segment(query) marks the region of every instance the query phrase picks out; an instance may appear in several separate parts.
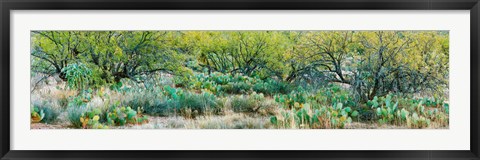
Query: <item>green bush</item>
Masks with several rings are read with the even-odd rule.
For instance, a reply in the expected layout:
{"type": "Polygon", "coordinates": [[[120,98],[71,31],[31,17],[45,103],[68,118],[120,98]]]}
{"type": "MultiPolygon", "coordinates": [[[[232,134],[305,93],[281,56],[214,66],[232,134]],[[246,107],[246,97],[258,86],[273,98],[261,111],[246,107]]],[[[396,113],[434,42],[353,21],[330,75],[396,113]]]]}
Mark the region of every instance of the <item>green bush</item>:
{"type": "Polygon", "coordinates": [[[248,93],[252,90],[258,93],[263,93],[267,95],[273,95],[278,93],[285,94],[292,92],[292,86],[288,83],[276,80],[270,78],[265,80],[259,79],[258,77],[254,77],[244,76],[240,74],[230,75],[232,74],[226,74],[215,72],[209,75],[202,73],[195,74],[194,78],[188,80],[188,84],[181,86],[189,89],[199,90],[204,89],[209,91],[217,95],[224,95],[224,93],[233,94],[243,94],[248,93]]]}
{"type": "Polygon", "coordinates": [[[256,92],[261,93],[263,93],[267,95],[282,94],[287,94],[291,92],[292,90],[292,85],[291,85],[287,83],[271,79],[267,79],[266,81],[262,82],[255,83],[252,89],[256,92]]]}
{"type": "Polygon", "coordinates": [[[259,107],[259,102],[250,96],[247,96],[241,95],[239,96],[234,96],[231,100],[231,106],[234,112],[256,112],[256,111],[259,107]]]}
{"type": "Polygon", "coordinates": [[[101,116],[103,116],[104,115],[100,109],[98,108],[88,108],[87,111],[82,113],[79,121],[82,125],[82,128],[87,129],[87,128],[92,129],[107,129],[108,127],[100,123],[101,116]]]}
{"type": "Polygon", "coordinates": [[[46,123],[50,123],[50,124],[56,121],[59,115],[60,114],[58,110],[47,104],[43,104],[45,105],[37,106],[35,107],[39,108],[37,109],[43,111],[44,115],[45,115],[41,122],[46,123]]]}
{"type": "Polygon", "coordinates": [[[383,97],[375,97],[367,102],[367,106],[372,108],[380,125],[385,124],[391,124],[396,125],[405,126],[409,128],[424,128],[429,127],[431,123],[435,123],[439,126],[448,126],[448,112],[444,107],[449,105],[443,102],[443,100],[439,99],[435,100],[435,98],[413,98],[403,95],[394,95],[390,94],[383,97]]]}
{"type": "MultiPolygon", "coordinates": [[[[376,114],[379,118],[379,123],[382,124],[388,123],[392,124],[395,120],[396,121],[400,120],[401,116],[399,118],[398,113],[402,112],[401,111],[397,112],[398,111],[398,106],[399,102],[398,101],[394,103],[392,99],[392,95],[388,95],[384,98],[383,99],[382,97],[383,101],[381,106],[378,105],[377,98],[374,98],[372,108],[376,108],[376,114]]],[[[403,113],[406,114],[406,112],[403,113]]]]}
{"type": "Polygon", "coordinates": [[[185,75],[186,76],[175,76],[173,81],[176,87],[187,87],[189,83],[191,78],[189,76],[185,75]]]}
{"type": "Polygon", "coordinates": [[[178,104],[177,109],[182,115],[183,116],[190,117],[190,116],[194,118],[198,115],[200,115],[204,114],[208,112],[209,113],[217,114],[221,112],[221,102],[215,96],[215,95],[205,92],[199,94],[187,92],[183,92],[185,93],[180,94],[178,98],[179,99],[172,99],[174,100],[178,100],[178,104]]]}
{"type": "Polygon", "coordinates": [[[248,84],[244,82],[234,82],[232,85],[232,89],[231,93],[236,94],[241,94],[248,93],[251,88],[252,87],[248,84]]]}
{"type": "Polygon", "coordinates": [[[67,86],[73,89],[78,89],[82,90],[88,88],[86,87],[90,84],[92,77],[92,70],[87,67],[86,65],[81,63],[77,64],[73,63],[75,64],[70,64],[65,67],[62,69],[62,73],[64,73],[67,80],[67,86]]]}
{"type": "Polygon", "coordinates": [[[198,93],[194,93],[189,91],[185,91],[179,88],[174,88],[170,86],[164,86],[163,89],[141,90],[136,91],[129,93],[127,97],[133,97],[126,100],[124,100],[123,104],[130,107],[135,110],[141,107],[145,114],[163,116],[167,116],[175,114],[179,114],[183,116],[194,116],[203,114],[207,113],[212,113],[216,114],[221,112],[221,102],[214,94],[206,92],[198,93]]]}
{"type": "Polygon", "coordinates": [[[57,119],[60,113],[60,111],[56,108],[53,105],[53,104],[48,101],[43,101],[42,103],[34,102],[32,102],[31,107],[31,118],[32,122],[38,122],[50,124],[55,122],[57,119]]]}
{"type": "MultiPolygon", "coordinates": [[[[172,102],[174,101],[168,100],[173,96],[171,95],[177,93],[169,93],[159,88],[154,88],[147,90],[135,90],[127,94],[128,99],[126,99],[122,102],[125,106],[129,106],[133,109],[136,110],[143,107],[144,113],[151,115],[155,115],[166,116],[173,112],[176,106],[172,102]]],[[[174,88],[168,87],[170,90],[174,88]]],[[[172,92],[177,92],[175,91],[169,91],[172,92]]],[[[167,87],[164,88],[167,89],[167,87]]]]}
{"type": "Polygon", "coordinates": [[[299,109],[295,109],[280,112],[280,114],[270,117],[270,122],[277,128],[339,128],[345,128],[347,124],[351,124],[352,118],[348,115],[353,113],[351,109],[347,107],[343,109],[343,103],[338,103],[333,105],[329,107],[311,107],[311,105],[307,103],[302,105],[304,106],[299,109]],[[320,108],[318,109],[311,109],[313,108],[320,108]]]}
{"type": "Polygon", "coordinates": [[[226,75],[218,73],[212,73],[210,77],[211,77],[210,79],[214,81],[216,84],[220,85],[224,85],[231,81],[232,80],[232,76],[230,75],[226,75]]]}
{"type": "Polygon", "coordinates": [[[67,110],[68,115],[68,119],[72,125],[73,127],[78,128],[82,128],[82,122],[80,120],[83,114],[87,112],[87,110],[88,110],[86,106],[78,106],[74,107],[68,107],[67,110]]]}
{"type": "Polygon", "coordinates": [[[291,109],[297,106],[297,110],[302,104],[306,103],[309,98],[308,94],[304,91],[293,91],[289,94],[285,95],[280,94],[274,96],[275,101],[279,103],[284,107],[282,108],[291,109]]]}
{"type": "Polygon", "coordinates": [[[142,111],[141,108],[138,108],[137,111],[133,110],[131,107],[127,107],[123,106],[124,107],[117,107],[111,108],[111,109],[107,114],[106,112],[107,122],[109,125],[113,125],[122,126],[126,124],[140,124],[148,122],[148,116],[144,115],[142,115],[142,111]]]}
{"type": "Polygon", "coordinates": [[[176,101],[170,100],[168,98],[164,97],[160,97],[158,98],[149,100],[150,104],[143,107],[145,115],[146,114],[157,116],[167,116],[174,112],[175,109],[177,105],[178,105],[176,101]]]}
{"type": "Polygon", "coordinates": [[[271,103],[267,101],[263,94],[262,93],[258,94],[254,93],[250,95],[243,95],[235,96],[231,98],[231,106],[234,112],[243,112],[258,113],[261,115],[271,115],[275,114],[275,113],[278,108],[278,106],[272,100],[271,103]]]}

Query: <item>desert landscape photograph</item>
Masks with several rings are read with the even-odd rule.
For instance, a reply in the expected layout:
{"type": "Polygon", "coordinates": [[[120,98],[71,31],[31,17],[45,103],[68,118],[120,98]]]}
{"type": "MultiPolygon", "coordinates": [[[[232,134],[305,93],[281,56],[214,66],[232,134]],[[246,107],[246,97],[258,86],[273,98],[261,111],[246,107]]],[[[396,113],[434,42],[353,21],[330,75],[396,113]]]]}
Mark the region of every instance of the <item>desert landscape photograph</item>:
{"type": "Polygon", "coordinates": [[[449,31],[399,30],[346,30],[330,31],[314,30],[310,31],[284,30],[241,30],[227,31],[223,30],[135,31],[77,31],[44,30],[30,32],[30,129],[449,129],[449,31]]]}

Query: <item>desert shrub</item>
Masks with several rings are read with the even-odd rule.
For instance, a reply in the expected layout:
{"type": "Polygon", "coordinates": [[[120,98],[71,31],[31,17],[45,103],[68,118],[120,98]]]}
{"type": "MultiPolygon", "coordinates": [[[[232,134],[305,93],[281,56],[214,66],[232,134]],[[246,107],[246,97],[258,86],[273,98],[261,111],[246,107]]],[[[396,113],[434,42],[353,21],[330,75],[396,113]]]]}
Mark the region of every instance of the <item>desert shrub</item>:
{"type": "Polygon", "coordinates": [[[109,125],[113,125],[122,126],[126,124],[140,124],[147,123],[148,121],[148,116],[142,114],[143,111],[142,108],[138,108],[135,112],[131,107],[127,107],[123,106],[124,107],[112,107],[110,111],[106,114],[107,122],[109,125]]]}
{"type": "Polygon", "coordinates": [[[232,92],[238,94],[243,93],[241,94],[245,93],[249,92],[249,91],[251,88],[252,87],[248,84],[244,82],[234,82],[232,88],[233,88],[232,92]]]}
{"type": "Polygon", "coordinates": [[[304,91],[292,91],[291,93],[286,95],[280,94],[275,95],[274,97],[275,101],[279,103],[284,108],[291,109],[295,107],[298,109],[298,108],[302,107],[303,104],[306,103],[309,98],[308,94],[304,91]]]}
{"type": "Polygon", "coordinates": [[[84,99],[82,96],[72,96],[74,97],[69,97],[69,101],[67,105],[67,109],[73,107],[86,107],[87,105],[88,100],[84,99]]]}
{"type": "Polygon", "coordinates": [[[70,100],[67,106],[67,110],[66,108],[68,119],[72,126],[76,128],[82,128],[82,122],[80,122],[80,119],[83,113],[87,111],[87,104],[83,101],[81,96],[74,96],[76,97],[71,97],[69,98],[70,100]]]}
{"type": "Polygon", "coordinates": [[[86,88],[90,82],[92,77],[92,70],[88,68],[85,64],[80,63],[78,64],[70,64],[65,67],[62,69],[62,73],[64,73],[67,80],[67,84],[69,88],[75,89],[79,89],[81,90],[86,88]]]}
{"type": "Polygon", "coordinates": [[[296,109],[286,110],[281,112],[277,115],[270,118],[270,123],[274,125],[277,128],[344,128],[353,121],[352,120],[351,116],[356,116],[359,114],[356,112],[351,110],[351,108],[347,107],[344,108],[342,103],[338,103],[328,107],[314,107],[320,109],[314,109],[308,104],[304,104],[300,109],[296,109]]]}
{"type": "Polygon", "coordinates": [[[263,100],[258,100],[260,101],[259,104],[260,105],[256,111],[256,113],[257,113],[263,116],[271,116],[276,114],[279,108],[278,104],[274,101],[269,100],[265,99],[261,99],[263,100]]]}
{"type": "MultiPolygon", "coordinates": [[[[87,106],[89,106],[93,108],[98,108],[102,113],[106,113],[111,107],[111,106],[115,105],[117,106],[121,104],[121,101],[119,100],[107,98],[103,98],[102,100],[101,96],[94,96],[87,104],[87,106]]],[[[100,116],[100,122],[106,122],[105,116],[101,115],[103,116],[100,116]]],[[[112,95],[115,96],[117,95],[112,95]]],[[[98,93],[97,95],[99,95],[98,93]]]]}
{"type": "Polygon", "coordinates": [[[231,75],[227,75],[223,74],[216,72],[218,73],[213,73],[209,76],[211,77],[210,79],[214,81],[216,84],[220,85],[224,85],[231,81],[232,80],[232,76],[231,75]]]}
{"type": "Polygon", "coordinates": [[[56,86],[55,88],[50,95],[48,95],[52,102],[55,101],[56,101],[60,109],[66,109],[70,100],[72,100],[69,98],[78,94],[77,91],[64,88],[65,87],[56,86]]]}
{"type": "Polygon", "coordinates": [[[176,106],[178,105],[176,101],[170,100],[165,97],[158,97],[160,98],[149,100],[151,105],[146,105],[143,107],[144,111],[144,113],[151,115],[166,116],[167,116],[174,112],[176,106]]]}
{"type": "Polygon", "coordinates": [[[257,83],[253,85],[252,90],[259,93],[265,93],[269,90],[268,89],[264,83],[257,83]]]}
{"type": "Polygon", "coordinates": [[[258,94],[254,93],[250,95],[241,95],[232,97],[230,101],[230,105],[234,112],[244,112],[259,113],[262,115],[273,115],[277,108],[277,104],[271,101],[267,101],[263,94],[262,93],[258,94]]]}
{"type": "Polygon", "coordinates": [[[108,87],[112,90],[117,91],[121,91],[121,89],[123,85],[124,84],[120,81],[118,81],[118,82],[110,84],[110,87],[108,87]]]}
{"type": "Polygon", "coordinates": [[[287,83],[271,79],[267,79],[266,81],[262,82],[255,83],[252,88],[255,92],[267,94],[266,95],[282,94],[286,94],[290,93],[293,89],[293,86],[287,83]]]}
{"type": "Polygon", "coordinates": [[[187,87],[189,85],[190,81],[191,78],[189,76],[185,75],[186,76],[175,76],[173,79],[173,83],[174,83],[176,87],[187,87]]]}
{"type": "Polygon", "coordinates": [[[293,88],[291,84],[277,80],[269,78],[265,80],[265,81],[256,77],[244,76],[240,74],[234,74],[236,75],[229,74],[225,74],[217,72],[210,73],[212,74],[198,73],[196,74],[189,80],[188,84],[182,86],[182,87],[195,90],[207,90],[217,95],[225,95],[225,93],[232,94],[243,94],[248,93],[252,90],[258,93],[263,93],[269,95],[273,95],[277,93],[285,94],[291,92],[293,88]]]}
{"type": "Polygon", "coordinates": [[[48,123],[52,123],[56,121],[60,113],[57,109],[52,106],[48,104],[43,104],[45,105],[36,106],[34,106],[38,108],[38,110],[43,111],[44,115],[43,119],[39,122],[48,123]]]}
{"type": "Polygon", "coordinates": [[[347,107],[358,108],[357,102],[348,90],[341,87],[341,86],[332,83],[322,87],[320,87],[316,93],[315,98],[318,102],[322,102],[322,105],[329,105],[333,103],[342,103],[343,105],[347,107]]]}
{"type": "Polygon", "coordinates": [[[141,90],[137,90],[130,92],[125,96],[129,98],[127,98],[123,100],[123,104],[126,106],[130,106],[132,109],[137,110],[140,108],[142,108],[145,114],[154,115],[158,115],[165,116],[169,115],[175,107],[174,103],[170,103],[173,102],[165,94],[169,94],[167,92],[161,89],[156,87],[156,88],[141,90]]]}
{"type": "Polygon", "coordinates": [[[67,113],[68,119],[72,126],[76,128],[82,128],[83,126],[82,122],[80,120],[82,116],[86,111],[87,113],[87,107],[85,106],[72,106],[67,108],[67,113]]]}
{"type": "Polygon", "coordinates": [[[50,100],[37,101],[39,100],[32,100],[31,105],[31,121],[37,123],[35,122],[48,123],[54,123],[57,119],[60,113],[59,109],[56,104],[54,100],[48,99],[50,100]]]}
{"type": "Polygon", "coordinates": [[[104,115],[100,109],[98,108],[89,107],[86,111],[81,114],[80,120],[79,120],[82,125],[82,128],[87,129],[108,129],[108,127],[104,125],[100,122],[101,116],[103,116],[104,115]]]}
{"type": "Polygon", "coordinates": [[[221,112],[221,102],[213,94],[205,92],[199,94],[187,92],[182,92],[178,97],[178,103],[177,110],[181,112],[179,113],[183,116],[190,117],[196,117],[196,116],[204,114],[208,112],[209,113],[217,114],[221,112]]]}
{"type": "Polygon", "coordinates": [[[240,95],[241,96],[236,96],[232,98],[231,102],[231,106],[234,112],[255,112],[259,107],[259,105],[255,99],[250,96],[240,95]]]}
{"type": "Polygon", "coordinates": [[[222,86],[222,91],[229,94],[242,94],[246,93],[250,91],[251,87],[250,85],[244,82],[231,82],[227,84],[222,86]]]}
{"type": "Polygon", "coordinates": [[[221,85],[219,89],[219,91],[223,92],[221,93],[226,93],[230,94],[234,93],[233,88],[233,83],[228,83],[230,84],[221,85]]]}
{"type": "Polygon", "coordinates": [[[57,101],[60,106],[64,109],[68,106],[68,97],[66,96],[62,96],[58,98],[57,101]]]}
{"type": "Polygon", "coordinates": [[[183,90],[179,88],[174,88],[170,86],[164,86],[162,89],[140,90],[129,93],[126,97],[132,97],[124,100],[123,104],[130,107],[135,110],[141,108],[145,114],[152,115],[168,116],[176,114],[189,117],[194,117],[201,114],[210,113],[216,114],[221,112],[221,105],[220,101],[214,94],[206,92],[198,93],[191,92],[183,90]]]}
{"type": "Polygon", "coordinates": [[[407,125],[411,128],[424,128],[429,126],[431,122],[430,119],[427,118],[423,116],[419,116],[417,113],[413,113],[411,117],[407,118],[410,120],[408,122],[407,120],[407,125]]]}

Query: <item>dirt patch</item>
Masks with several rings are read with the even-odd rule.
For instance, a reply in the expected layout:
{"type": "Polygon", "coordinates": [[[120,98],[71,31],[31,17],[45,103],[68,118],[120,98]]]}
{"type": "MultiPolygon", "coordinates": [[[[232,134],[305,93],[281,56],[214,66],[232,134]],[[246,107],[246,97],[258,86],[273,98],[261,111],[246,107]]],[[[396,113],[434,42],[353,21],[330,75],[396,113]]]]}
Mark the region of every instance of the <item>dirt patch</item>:
{"type": "Polygon", "coordinates": [[[68,126],[70,125],[60,124],[53,124],[37,123],[31,123],[30,128],[31,129],[73,129],[73,127],[68,126]]]}

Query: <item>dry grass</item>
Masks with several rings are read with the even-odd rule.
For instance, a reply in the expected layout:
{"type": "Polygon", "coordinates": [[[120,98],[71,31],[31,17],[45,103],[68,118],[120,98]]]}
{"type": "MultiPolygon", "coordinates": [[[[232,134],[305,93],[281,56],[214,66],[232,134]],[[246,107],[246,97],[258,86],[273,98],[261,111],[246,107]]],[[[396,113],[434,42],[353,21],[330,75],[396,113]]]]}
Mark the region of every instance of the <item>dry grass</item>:
{"type": "Polygon", "coordinates": [[[250,115],[242,113],[229,113],[222,116],[201,116],[194,119],[187,119],[180,117],[170,118],[167,123],[167,128],[175,128],[196,129],[262,129],[269,128],[268,118],[266,117],[255,115],[254,114],[250,115]]]}

